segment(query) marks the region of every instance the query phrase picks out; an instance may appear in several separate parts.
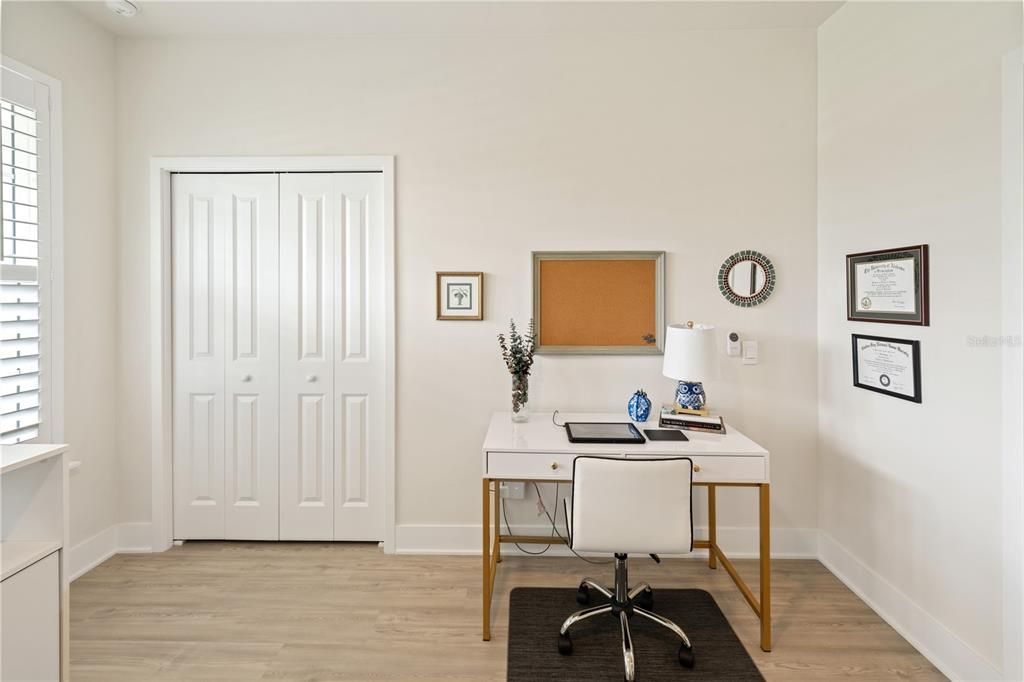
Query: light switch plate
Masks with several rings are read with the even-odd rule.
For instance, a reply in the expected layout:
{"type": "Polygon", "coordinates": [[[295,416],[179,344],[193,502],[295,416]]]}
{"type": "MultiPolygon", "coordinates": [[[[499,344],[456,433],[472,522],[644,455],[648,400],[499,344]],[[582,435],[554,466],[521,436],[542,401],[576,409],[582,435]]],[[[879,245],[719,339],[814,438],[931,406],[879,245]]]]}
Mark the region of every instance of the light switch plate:
{"type": "Polygon", "coordinates": [[[759,352],[758,341],[742,341],[742,363],[746,365],[751,365],[758,364],[759,360],[759,352]]]}

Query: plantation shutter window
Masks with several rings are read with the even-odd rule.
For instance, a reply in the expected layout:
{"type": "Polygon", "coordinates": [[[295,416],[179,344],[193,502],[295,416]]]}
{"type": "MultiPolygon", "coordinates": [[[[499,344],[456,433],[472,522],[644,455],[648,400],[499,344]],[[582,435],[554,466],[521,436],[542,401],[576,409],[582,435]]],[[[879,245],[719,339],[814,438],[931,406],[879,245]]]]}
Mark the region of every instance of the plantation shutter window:
{"type": "Polygon", "coordinates": [[[0,149],[2,160],[2,247],[0,251],[0,443],[9,444],[31,441],[49,435],[46,425],[50,383],[48,351],[50,346],[47,326],[49,273],[47,229],[49,216],[48,175],[48,124],[49,104],[47,88],[5,67],[0,98],[0,149]]]}

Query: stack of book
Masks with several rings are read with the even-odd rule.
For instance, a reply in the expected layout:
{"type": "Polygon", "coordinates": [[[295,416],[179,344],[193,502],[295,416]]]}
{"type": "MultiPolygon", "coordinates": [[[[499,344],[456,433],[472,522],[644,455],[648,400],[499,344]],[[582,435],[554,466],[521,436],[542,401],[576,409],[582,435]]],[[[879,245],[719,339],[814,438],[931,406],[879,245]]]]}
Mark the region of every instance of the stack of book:
{"type": "Polygon", "coordinates": [[[667,405],[662,408],[659,421],[659,428],[676,428],[686,430],[712,433],[725,434],[726,430],[722,416],[709,414],[706,410],[689,410],[673,405],[667,405]]]}

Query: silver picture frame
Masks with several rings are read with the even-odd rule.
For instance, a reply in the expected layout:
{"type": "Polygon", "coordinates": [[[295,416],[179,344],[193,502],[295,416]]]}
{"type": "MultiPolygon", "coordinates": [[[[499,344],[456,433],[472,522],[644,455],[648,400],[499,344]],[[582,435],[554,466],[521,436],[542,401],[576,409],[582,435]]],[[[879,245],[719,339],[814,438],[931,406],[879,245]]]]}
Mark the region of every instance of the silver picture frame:
{"type": "Polygon", "coordinates": [[[534,251],[532,257],[533,313],[538,343],[536,352],[540,354],[555,355],[660,355],[664,353],[665,329],[665,251],[534,251]],[[653,332],[653,342],[648,345],[623,346],[607,345],[552,345],[543,343],[543,312],[541,308],[541,263],[547,260],[646,260],[655,262],[655,328],[653,332]]]}

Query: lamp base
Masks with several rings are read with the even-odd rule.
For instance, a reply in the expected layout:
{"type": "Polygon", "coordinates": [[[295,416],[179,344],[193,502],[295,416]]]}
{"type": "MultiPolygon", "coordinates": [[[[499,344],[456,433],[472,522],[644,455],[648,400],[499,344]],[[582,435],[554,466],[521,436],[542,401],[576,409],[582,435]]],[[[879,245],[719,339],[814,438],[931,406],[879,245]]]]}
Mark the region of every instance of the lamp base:
{"type": "Polygon", "coordinates": [[[675,397],[675,402],[679,407],[690,410],[705,410],[706,400],[706,396],[703,386],[701,382],[685,381],[679,381],[677,387],[675,397]]]}

